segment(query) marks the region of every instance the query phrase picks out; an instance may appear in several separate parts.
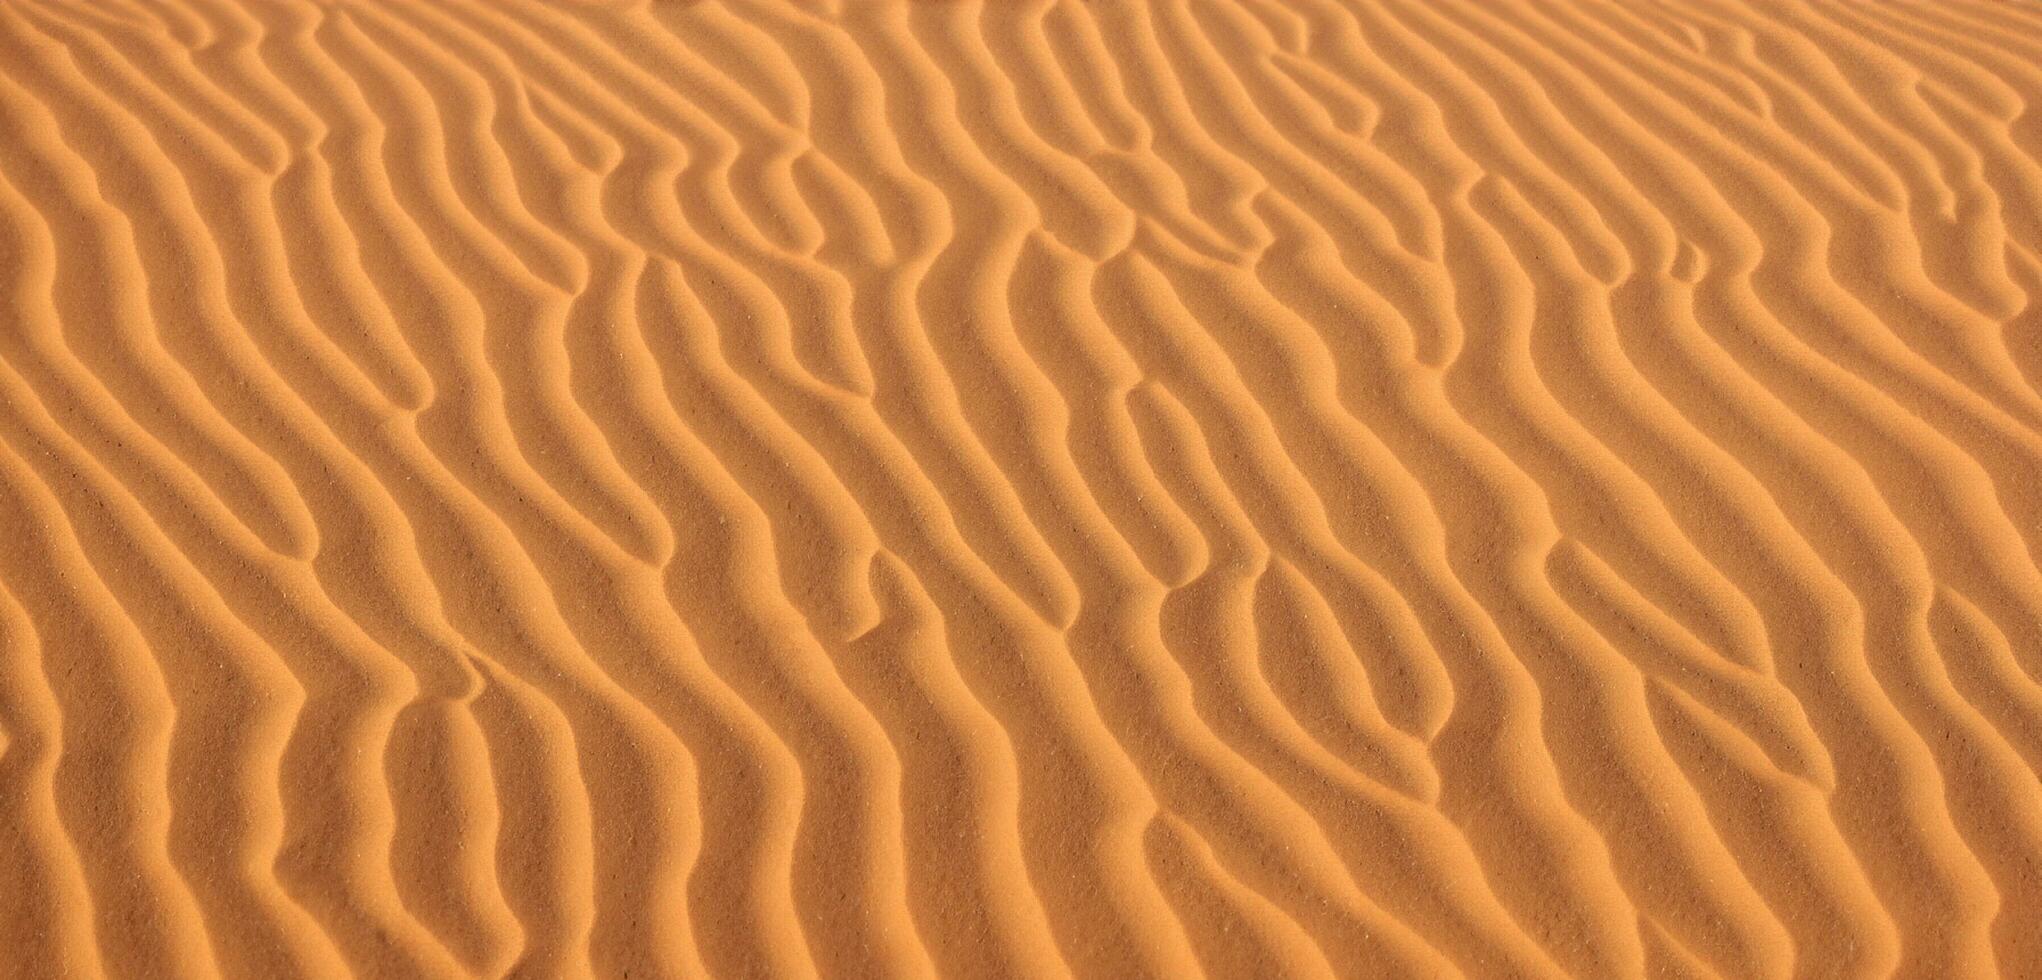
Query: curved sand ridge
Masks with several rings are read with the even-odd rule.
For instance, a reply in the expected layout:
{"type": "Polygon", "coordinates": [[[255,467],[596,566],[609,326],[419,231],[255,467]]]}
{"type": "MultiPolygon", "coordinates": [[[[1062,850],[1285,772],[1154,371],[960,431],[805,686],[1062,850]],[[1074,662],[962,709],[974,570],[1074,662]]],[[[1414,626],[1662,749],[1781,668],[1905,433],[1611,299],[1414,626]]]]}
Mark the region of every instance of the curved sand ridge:
{"type": "Polygon", "coordinates": [[[1478,976],[2042,976],[2042,945],[2042,6],[1685,0],[1068,0],[578,3],[561,0],[5,0],[0,17],[0,964],[8,976],[1478,976]]]}

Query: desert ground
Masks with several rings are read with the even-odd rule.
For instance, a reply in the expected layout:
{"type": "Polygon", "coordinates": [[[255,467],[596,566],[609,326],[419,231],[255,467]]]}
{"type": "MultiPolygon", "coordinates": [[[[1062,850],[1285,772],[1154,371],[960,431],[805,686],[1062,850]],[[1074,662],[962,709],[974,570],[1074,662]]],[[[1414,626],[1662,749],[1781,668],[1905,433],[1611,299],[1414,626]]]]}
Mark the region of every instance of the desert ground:
{"type": "Polygon", "coordinates": [[[904,977],[2042,978],[2042,2],[2005,0],[0,0],[0,978],[904,977]]]}

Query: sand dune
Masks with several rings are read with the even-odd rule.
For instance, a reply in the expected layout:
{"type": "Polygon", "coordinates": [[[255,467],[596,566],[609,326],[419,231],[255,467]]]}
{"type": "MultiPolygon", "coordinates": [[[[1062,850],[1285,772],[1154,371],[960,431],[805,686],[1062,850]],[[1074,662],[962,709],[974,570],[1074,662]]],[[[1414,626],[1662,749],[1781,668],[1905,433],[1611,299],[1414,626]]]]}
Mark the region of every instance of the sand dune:
{"type": "Polygon", "coordinates": [[[915,977],[2040,977],[2042,952],[2042,7],[2026,0],[1883,3],[1726,0],[3,0],[0,21],[0,975],[27,977],[915,977]]]}

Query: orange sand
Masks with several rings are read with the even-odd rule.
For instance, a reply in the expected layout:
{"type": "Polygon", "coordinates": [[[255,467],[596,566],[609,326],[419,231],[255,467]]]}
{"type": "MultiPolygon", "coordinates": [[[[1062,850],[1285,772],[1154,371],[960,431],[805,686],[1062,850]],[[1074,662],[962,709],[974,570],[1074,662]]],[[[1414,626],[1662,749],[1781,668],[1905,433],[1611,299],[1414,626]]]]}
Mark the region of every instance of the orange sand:
{"type": "Polygon", "coordinates": [[[1697,0],[0,0],[0,975],[27,977],[1671,977],[2042,977],[2042,3],[1697,0]]]}

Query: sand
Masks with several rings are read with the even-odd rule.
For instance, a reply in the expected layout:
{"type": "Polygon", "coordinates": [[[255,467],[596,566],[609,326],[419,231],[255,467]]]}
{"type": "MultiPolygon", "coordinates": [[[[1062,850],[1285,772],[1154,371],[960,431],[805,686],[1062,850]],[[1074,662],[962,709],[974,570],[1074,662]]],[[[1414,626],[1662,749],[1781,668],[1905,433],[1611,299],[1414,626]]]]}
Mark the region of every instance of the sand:
{"type": "Polygon", "coordinates": [[[194,977],[2042,977],[2042,4],[1719,0],[0,0],[0,977],[194,977]]]}

